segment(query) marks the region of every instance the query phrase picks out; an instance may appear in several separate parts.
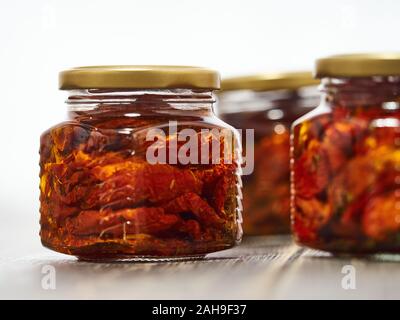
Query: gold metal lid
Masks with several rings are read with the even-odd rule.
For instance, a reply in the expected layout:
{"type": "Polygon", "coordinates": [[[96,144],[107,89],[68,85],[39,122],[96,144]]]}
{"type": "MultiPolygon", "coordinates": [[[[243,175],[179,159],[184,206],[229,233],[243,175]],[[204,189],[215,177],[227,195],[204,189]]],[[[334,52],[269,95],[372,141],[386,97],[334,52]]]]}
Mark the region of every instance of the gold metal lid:
{"type": "Polygon", "coordinates": [[[59,88],[63,90],[76,89],[145,89],[170,88],[216,89],[220,89],[220,77],[218,72],[213,70],[199,67],[185,66],[167,66],[145,65],[111,65],[109,66],[94,66],[74,68],[60,72],[59,77],[59,88]]]}
{"type": "Polygon", "coordinates": [[[381,76],[387,76],[400,75],[400,53],[384,53],[380,54],[356,54],[336,55],[323,58],[317,60],[315,66],[315,74],[317,78],[328,77],[358,77],[381,76]]]}
{"type": "Polygon", "coordinates": [[[285,73],[270,73],[258,74],[247,76],[235,77],[222,80],[221,88],[226,91],[239,90],[269,91],[274,90],[289,89],[294,90],[303,87],[312,85],[316,85],[320,82],[313,77],[311,72],[287,72],[285,73]]]}

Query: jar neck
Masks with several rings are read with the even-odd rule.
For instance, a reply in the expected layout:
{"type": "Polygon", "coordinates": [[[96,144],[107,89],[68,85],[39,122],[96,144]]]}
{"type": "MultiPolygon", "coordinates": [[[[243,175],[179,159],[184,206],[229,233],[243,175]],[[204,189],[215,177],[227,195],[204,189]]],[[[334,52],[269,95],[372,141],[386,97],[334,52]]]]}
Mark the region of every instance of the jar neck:
{"type": "Polygon", "coordinates": [[[400,104],[400,76],[373,76],[375,77],[355,78],[324,78],[322,79],[320,88],[323,93],[321,102],[329,104],[332,108],[339,107],[383,107],[391,105],[392,109],[395,103],[399,109],[400,104]]]}
{"type": "Polygon", "coordinates": [[[68,108],[69,118],[75,118],[84,115],[97,115],[105,113],[119,114],[121,115],[133,113],[142,114],[160,114],[173,113],[185,115],[199,115],[203,116],[212,115],[214,111],[215,97],[213,91],[209,90],[179,89],[159,89],[137,90],[107,89],[82,89],[68,91],[68,97],[66,101],[68,108]]]}

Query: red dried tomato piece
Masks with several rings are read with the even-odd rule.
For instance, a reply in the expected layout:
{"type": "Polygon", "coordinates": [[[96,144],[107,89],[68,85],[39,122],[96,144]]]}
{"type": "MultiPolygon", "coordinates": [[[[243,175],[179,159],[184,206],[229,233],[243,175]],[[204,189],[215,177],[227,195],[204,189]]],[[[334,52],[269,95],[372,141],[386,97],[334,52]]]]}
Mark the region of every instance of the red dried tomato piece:
{"type": "Polygon", "coordinates": [[[328,183],[330,176],[328,158],[319,141],[313,140],[309,143],[308,147],[300,157],[294,161],[294,176],[295,174],[294,184],[296,195],[303,198],[311,198],[325,189],[328,183]]]}
{"type": "Polygon", "coordinates": [[[191,213],[205,226],[219,226],[224,225],[225,221],[219,217],[213,208],[205,201],[196,194],[194,193],[188,193],[176,198],[163,206],[166,212],[171,214],[178,214],[187,212],[191,213]]]}
{"type": "Polygon", "coordinates": [[[380,241],[388,240],[392,236],[400,233],[400,198],[395,196],[395,191],[388,194],[370,198],[366,205],[365,212],[362,219],[362,226],[363,230],[368,237],[380,241]]]}
{"type": "Polygon", "coordinates": [[[163,208],[138,208],[134,209],[125,209],[113,212],[86,211],[82,211],[77,217],[71,218],[66,221],[66,228],[71,234],[80,235],[84,235],[97,234],[101,236],[109,234],[116,237],[121,235],[141,233],[156,234],[162,231],[168,230],[179,222],[180,218],[175,215],[165,213],[163,208]]]}
{"type": "Polygon", "coordinates": [[[337,172],[355,152],[355,147],[361,140],[362,142],[366,132],[367,125],[367,121],[357,120],[347,120],[334,123],[326,129],[322,144],[322,148],[325,150],[328,157],[332,172],[337,172]]]}
{"type": "Polygon", "coordinates": [[[178,196],[188,192],[201,193],[202,187],[202,181],[197,178],[190,169],[181,169],[168,165],[157,164],[153,165],[143,162],[126,162],[100,167],[94,167],[93,174],[102,182],[91,188],[82,204],[82,208],[92,208],[105,206],[117,202],[126,202],[132,205],[138,203],[145,201],[151,203],[156,203],[173,199],[178,196]]]}
{"type": "Polygon", "coordinates": [[[297,208],[297,214],[303,217],[303,225],[307,227],[309,230],[314,231],[318,230],[328,222],[332,215],[332,211],[328,205],[314,198],[310,199],[304,199],[297,197],[295,201],[295,205],[297,208]]]}

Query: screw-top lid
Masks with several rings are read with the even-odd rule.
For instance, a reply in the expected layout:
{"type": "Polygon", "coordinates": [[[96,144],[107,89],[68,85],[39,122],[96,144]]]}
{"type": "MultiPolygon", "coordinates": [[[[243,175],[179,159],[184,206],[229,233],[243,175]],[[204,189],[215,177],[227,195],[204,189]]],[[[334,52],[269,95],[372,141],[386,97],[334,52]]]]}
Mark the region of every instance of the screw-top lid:
{"type": "Polygon", "coordinates": [[[319,59],[316,61],[315,72],[316,77],[320,78],[325,77],[359,77],[382,76],[400,76],[400,53],[383,53],[381,54],[357,54],[335,55],[319,59]]]}
{"type": "Polygon", "coordinates": [[[287,72],[285,73],[264,73],[223,79],[221,87],[223,91],[242,90],[266,91],[286,89],[294,90],[302,87],[319,84],[319,80],[317,80],[313,77],[311,72],[287,72]]]}
{"type": "Polygon", "coordinates": [[[188,66],[167,66],[145,65],[111,65],[109,66],[101,66],[79,67],[70,69],[60,72],[59,77],[59,88],[63,90],[76,89],[146,89],[169,88],[217,89],[220,89],[220,77],[217,71],[205,68],[188,66]]]}

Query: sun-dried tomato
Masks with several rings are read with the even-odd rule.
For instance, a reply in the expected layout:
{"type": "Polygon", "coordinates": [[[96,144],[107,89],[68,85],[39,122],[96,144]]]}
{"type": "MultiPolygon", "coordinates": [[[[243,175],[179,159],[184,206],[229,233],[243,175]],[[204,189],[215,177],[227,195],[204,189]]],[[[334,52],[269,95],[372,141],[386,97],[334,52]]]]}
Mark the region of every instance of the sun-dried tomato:
{"type": "Polygon", "coordinates": [[[66,228],[68,232],[74,235],[97,235],[101,238],[108,235],[116,237],[126,236],[126,234],[131,234],[142,233],[155,235],[158,233],[169,229],[178,223],[180,219],[178,215],[166,213],[164,208],[143,208],[125,209],[114,211],[82,211],[75,217],[69,218],[66,222],[66,228]]]}

